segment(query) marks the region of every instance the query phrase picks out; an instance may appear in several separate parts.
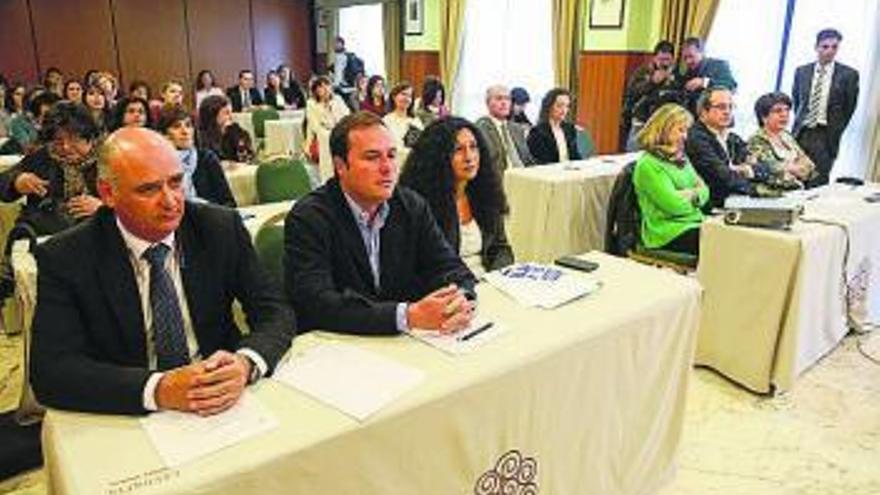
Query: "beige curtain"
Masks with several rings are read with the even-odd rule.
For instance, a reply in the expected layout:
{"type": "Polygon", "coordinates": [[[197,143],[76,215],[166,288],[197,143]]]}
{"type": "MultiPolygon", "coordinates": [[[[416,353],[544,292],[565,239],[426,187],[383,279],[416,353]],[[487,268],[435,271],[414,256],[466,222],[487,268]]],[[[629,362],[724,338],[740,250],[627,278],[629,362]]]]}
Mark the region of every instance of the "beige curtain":
{"type": "Polygon", "coordinates": [[[556,85],[570,90],[573,94],[577,94],[578,72],[578,55],[582,37],[583,0],[552,0],[552,28],[554,33],[553,46],[553,59],[556,85]]]}
{"type": "Polygon", "coordinates": [[[440,0],[440,74],[442,82],[446,88],[447,104],[452,109],[453,102],[451,101],[454,90],[454,86],[459,67],[463,37],[466,0],[440,0]]]}
{"type": "Polygon", "coordinates": [[[719,0],[663,0],[661,23],[661,38],[670,41],[679,48],[687,37],[696,36],[704,40],[708,35],[718,7],[719,0]]]}
{"type": "Polygon", "coordinates": [[[400,81],[401,48],[402,43],[401,28],[401,1],[394,0],[383,3],[383,23],[385,54],[385,64],[386,80],[390,83],[388,87],[400,81]]]}

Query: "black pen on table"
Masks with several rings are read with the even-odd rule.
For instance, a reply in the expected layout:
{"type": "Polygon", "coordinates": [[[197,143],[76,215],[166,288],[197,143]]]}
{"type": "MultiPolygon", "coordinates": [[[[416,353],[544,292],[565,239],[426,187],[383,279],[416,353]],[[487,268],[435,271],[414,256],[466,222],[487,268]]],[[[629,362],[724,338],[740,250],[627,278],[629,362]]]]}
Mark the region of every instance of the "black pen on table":
{"type": "Polygon", "coordinates": [[[493,326],[493,322],[488,322],[465,334],[458,337],[457,340],[460,342],[467,341],[491,328],[493,326]]]}

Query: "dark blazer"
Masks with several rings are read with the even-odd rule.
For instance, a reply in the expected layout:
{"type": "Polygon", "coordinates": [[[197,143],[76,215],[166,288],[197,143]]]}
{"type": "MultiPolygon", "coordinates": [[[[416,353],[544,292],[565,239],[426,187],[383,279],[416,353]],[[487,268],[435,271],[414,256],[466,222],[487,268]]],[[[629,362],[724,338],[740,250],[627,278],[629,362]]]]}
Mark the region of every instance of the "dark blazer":
{"type": "Polygon", "coordinates": [[[684,86],[687,82],[696,77],[706,77],[710,79],[709,83],[709,87],[723,87],[733,91],[737,89],[737,83],[731,72],[728,62],[724,60],[711,58],[704,58],[698,67],[692,70],[688,69],[684,70],[678,79],[678,83],[685,92],[687,99],[688,109],[697,116],[696,107],[697,101],[700,95],[705,89],[702,88],[696,91],[690,91],[684,90],[684,86]]]}
{"type": "Polygon", "coordinates": [[[203,149],[198,149],[198,160],[196,169],[193,175],[193,184],[199,197],[213,203],[233,208],[237,206],[236,202],[231,191],[222,168],[219,157],[211,150],[205,148],[203,149]]]}
{"type": "Polygon", "coordinates": [[[739,136],[732,132],[728,133],[726,149],[705,124],[697,120],[689,131],[686,143],[686,154],[692,165],[710,189],[710,199],[709,206],[714,207],[721,207],[728,196],[732,194],[751,194],[753,187],[750,182],[730,169],[728,163],[739,164],[743,163],[748,155],[747,145],[739,136]]]}
{"type": "MultiPolygon", "coordinates": [[[[859,75],[856,70],[836,61],[832,78],[827,110],[827,125],[831,139],[829,145],[832,153],[832,157],[836,157],[841,137],[853,114],[857,103],[859,91],[859,75]]],[[[802,128],[809,109],[809,102],[812,85],[812,80],[816,62],[800,66],[796,69],[792,92],[792,96],[795,114],[795,120],[793,126],[793,133],[796,137],[802,128]]]]}
{"type": "MultiPolygon", "coordinates": [[[[298,109],[304,109],[306,104],[305,97],[301,88],[298,83],[295,83],[286,88],[282,88],[282,92],[286,105],[293,105],[298,109]]],[[[264,91],[265,103],[279,110],[285,109],[277,104],[276,97],[276,92],[274,88],[267,86],[264,91]]]]}
{"type": "MultiPolygon", "coordinates": [[[[226,93],[231,103],[232,108],[234,112],[241,112],[243,109],[243,103],[239,86],[237,85],[227,89],[226,93]]],[[[262,105],[264,101],[262,96],[257,88],[250,88],[250,97],[252,106],[262,105]]]]}
{"type": "MultiPolygon", "coordinates": [[[[502,176],[507,166],[506,156],[504,156],[502,136],[498,129],[490,117],[484,116],[477,120],[475,124],[482,133],[488,146],[491,159],[502,176]]],[[[529,150],[526,138],[527,133],[527,129],[522,125],[512,121],[507,121],[507,125],[512,143],[518,155],[524,166],[534,165],[535,161],[529,150]]]]}
{"type": "MultiPolygon", "coordinates": [[[[503,215],[496,218],[479,221],[474,218],[480,230],[482,241],[482,249],[480,255],[483,267],[487,272],[505,267],[513,264],[514,260],[513,252],[505,233],[503,215]]],[[[455,248],[456,252],[460,252],[460,222],[456,221],[450,228],[444,231],[444,235],[451,245],[455,248]]]]}
{"type": "Polygon", "coordinates": [[[399,186],[388,202],[390,209],[381,233],[380,260],[380,289],[375,288],[371,269],[362,237],[338,181],[334,178],[296,203],[285,220],[285,273],[286,293],[297,313],[300,327],[307,330],[318,329],[347,333],[385,335],[397,334],[396,309],[399,302],[414,302],[442,286],[453,283],[472,294],[476,280],[442,235],[426,202],[417,193],[399,186]]]}
{"type": "MultiPolygon", "coordinates": [[[[546,164],[559,162],[559,155],[555,139],[549,123],[547,122],[540,122],[532,128],[527,139],[529,150],[536,164],[546,164]]],[[[562,122],[561,126],[564,133],[570,160],[578,160],[582,158],[578,152],[577,143],[576,130],[574,125],[568,122],[562,122]]]]}
{"type": "MultiPolygon", "coordinates": [[[[92,219],[49,240],[34,250],[38,266],[38,298],[33,323],[33,345],[31,351],[32,386],[39,400],[49,407],[118,414],[143,414],[142,393],[149,375],[143,317],[138,289],[126,246],[111,209],[101,208],[92,219]]],[[[272,278],[265,275],[260,267],[248,234],[237,211],[210,205],[187,203],[184,216],[176,234],[180,255],[181,275],[200,355],[207,357],[219,349],[234,350],[244,347],[254,350],[265,360],[271,371],[289,346],[295,327],[293,314],[272,278]],[[233,299],[239,300],[246,314],[250,333],[244,337],[234,321],[231,308],[233,299]]]]}

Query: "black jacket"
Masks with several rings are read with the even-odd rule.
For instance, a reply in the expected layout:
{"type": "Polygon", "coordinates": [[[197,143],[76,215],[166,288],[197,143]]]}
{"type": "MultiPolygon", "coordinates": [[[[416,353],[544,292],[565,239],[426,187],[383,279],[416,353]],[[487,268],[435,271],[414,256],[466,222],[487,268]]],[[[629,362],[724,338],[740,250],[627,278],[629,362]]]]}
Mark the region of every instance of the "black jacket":
{"type": "MultiPolygon", "coordinates": [[[[234,112],[239,112],[243,111],[243,104],[240,87],[237,85],[227,89],[226,94],[229,99],[234,112]]],[[[259,90],[255,88],[250,88],[249,92],[252,106],[262,105],[264,101],[262,96],[259,90]]]]}
{"type": "MultiPolygon", "coordinates": [[[[35,249],[38,268],[38,298],[33,323],[31,358],[32,387],[41,403],[56,408],[119,414],[143,414],[142,393],[149,375],[146,337],[139,293],[129,255],[112,210],[102,207],[93,218],[52,238],[35,249]]],[[[219,349],[234,350],[243,347],[253,349],[265,360],[271,371],[289,346],[295,327],[293,314],[272,278],[265,275],[260,267],[248,233],[236,211],[209,205],[187,203],[184,216],[176,234],[180,255],[181,275],[192,324],[201,355],[207,357],[219,349]],[[232,316],[232,299],[240,300],[251,332],[243,337],[232,316]]]]}
{"type": "MultiPolygon", "coordinates": [[[[559,162],[559,154],[554,136],[549,123],[547,122],[541,122],[532,128],[527,139],[529,150],[537,165],[538,164],[547,164],[559,162]]],[[[577,160],[581,159],[577,146],[577,139],[575,126],[568,122],[562,122],[561,126],[564,133],[569,155],[569,160],[577,160]]]]}
{"type": "Polygon", "coordinates": [[[414,302],[440,287],[453,283],[472,294],[476,280],[445,239],[434,219],[426,202],[417,193],[399,186],[388,201],[390,209],[380,236],[380,288],[376,288],[362,237],[338,181],[334,178],[296,203],[285,220],[285,275],[286,293],[298,315],[300,327],[307,330],[316,329],[361,334],[397,334],[396,309],[399,302],[414,302]]]}
{"type": "MultiPolygon", "coordinates": [[[[857,103],[859,91],[859,75],[856,70],[846,65],[835,62],[826,112],[828,128],[831,140],[828,144],[834,158],[838,152],[840,139],[854,112],[857,103]]],[[[795,120],[793,126],[793,133],[796,137],[802,128],[809,109],[809,102],[815,63],[803,65],[796,69],[792,92],[792,97],[795,114],[795,120]]]]}
{"type": "MultiPolygon", "coordinates": [[[[298,109],[304,109],[306,104],[305,96],[299,84],[294,82],[288,88],[282,88],[282,92],[286,105],[293,105],[298,109]]],[[[265,103],[279,110],[284,109],[284,107],[277,104],[276,97],[276,92],[274,88],[267,86],[264,91],[264,95],[265,103]]]]}
{"type": "Polygon", "coordinates": [[[726,149],[707,126],[700,121],[696,121],[689,131],[686,143],[686,155],[697,172],[706,183],[710,191],[710,200],[708,204],[712,207],[721,207],[728,196],[732,194],[750,194],[754,191],[752,184],[745,178],[734,172],[728,164],[742,164],[746,159],[748,155],[747,145],[739,136],[732,132],[727,133],[726,149]]]}
{"type": "Polygon", "coordinates": [[[208,149],[198,149],[198,160],[196,169],[193,175],[193,184],[199,197],[213,203],[233,208],[237,206],[224,173],[218,156],[212,151],[208,149]]]}

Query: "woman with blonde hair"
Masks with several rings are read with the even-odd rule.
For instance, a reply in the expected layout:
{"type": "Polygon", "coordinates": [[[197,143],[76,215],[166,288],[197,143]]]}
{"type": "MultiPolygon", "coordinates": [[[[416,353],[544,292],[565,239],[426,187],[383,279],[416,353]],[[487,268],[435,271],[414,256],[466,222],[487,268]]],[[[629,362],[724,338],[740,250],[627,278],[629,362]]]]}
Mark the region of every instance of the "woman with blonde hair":
{"type": "Polygon", "coordinates": [[[661,249],[699,255],[699,230],[703,217],[701,209],[709,199],[708,188],[688,161],[684,151],[688,129],[693,124],[693,116],[684,108],[675,104],[665,104],[655,111],[636,138],[644,152],[637,162],[633,174],[633,182],[641,214],[641,244],[650,249],[661,249]]]}

